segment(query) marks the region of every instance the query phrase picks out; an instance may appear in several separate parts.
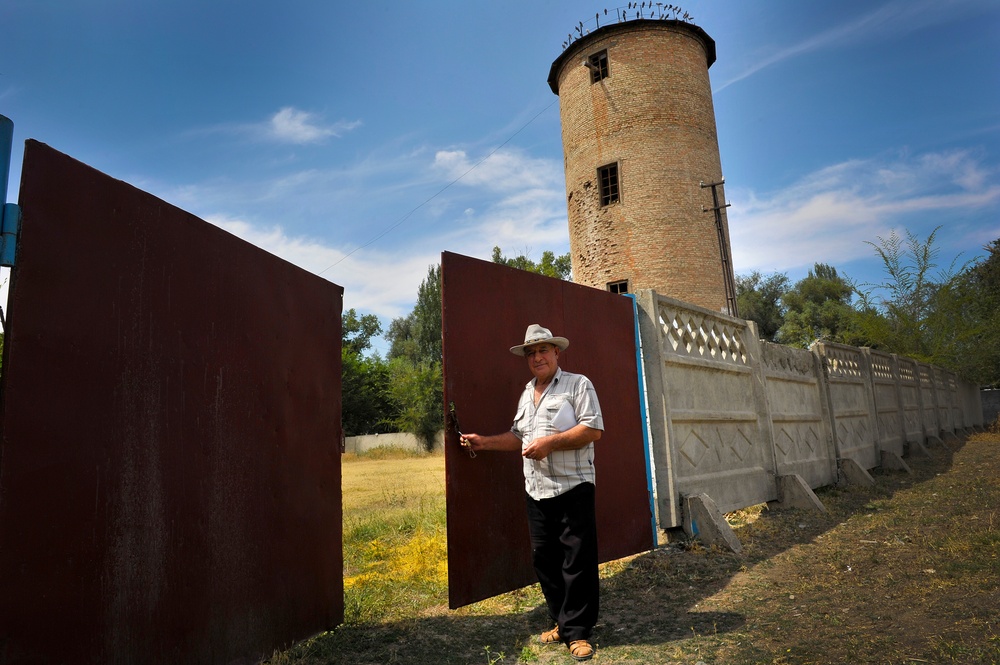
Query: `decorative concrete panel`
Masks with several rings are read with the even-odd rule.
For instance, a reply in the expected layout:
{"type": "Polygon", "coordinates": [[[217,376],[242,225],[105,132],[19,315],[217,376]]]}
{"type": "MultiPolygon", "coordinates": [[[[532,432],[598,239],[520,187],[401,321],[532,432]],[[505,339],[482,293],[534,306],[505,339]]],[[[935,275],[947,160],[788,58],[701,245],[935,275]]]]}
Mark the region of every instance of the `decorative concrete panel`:
{"type": "Polygon", "coordinates": [[[814,343],[813,348],[823,360],[828,385],[830,408],[838,457],[852,459],[865,469],[871,469],[878,465],[880,460],[870,365],[861,349],[832,343],[814,343]]]}
{"type": "Polygon", "coordinates": [[[836,468],[832,434],[824,417],[824,389],[820,364],[810,351],[770,343],[761,342],[761,358],[778,473],[782,475],[793,474],[801,476],[809,486],[815,488],[836,482],[836,468]]]}
{"type": "Polygon", "coordinates": [[[955,427],[953,409],[953,393],[950,388],[946,372],[942,369],[933,366],[932,371],[936,401],[938,421],[942,432],[954,433],[955,427]]]}
{"type": "Polygon", "coordinates": [[[902,419],[902,411],[900,404],[898,373],[895,357],[890,354],[865,348],[871,368],[872,384],[876,413],[879,450],[892,452],[900,456],[904,454],[904,443],[902,419]]]}
{"type": "Polygon", "coordinates": [[[916,364],[921,406],[921,420],[925,437],[938,437],[943,429],[941,423],[937,406],[938,397],[937,393],[933,366],[917,362],[916,364]]]}
{"type": "Polygon", "coordinates": [[[696,493],[709,494],[723,512],[775,499],[776,495],[774,454],[769,431],[759,415],[766,411],[765,396],[759,382],[754,380],[754,367],[760,346],[744,321],[649,292],[640,293],[639,302],[644,311],[643,340],[651,414],[659,409],[666,419],[664,428],[651,424],[661,526],[666,528],[679,525],[678,497],[696,493]]]}
{"type": "Polygon", "coordinates": [[[903,357],[895,357],[899,375],[899,396],[904,440],[908,442],[924,442],[924,435],[922,421],[920,383],[919,385],[917,362],[911,359],[903,357]]]}

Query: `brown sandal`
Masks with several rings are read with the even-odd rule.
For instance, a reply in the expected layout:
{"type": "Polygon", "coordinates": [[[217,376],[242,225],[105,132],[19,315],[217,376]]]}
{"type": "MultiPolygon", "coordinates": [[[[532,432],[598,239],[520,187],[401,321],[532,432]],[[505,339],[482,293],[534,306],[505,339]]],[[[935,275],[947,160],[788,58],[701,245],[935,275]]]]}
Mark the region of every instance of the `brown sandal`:
{"type": "Polygon", "coordinates": [[[594,649],[592,645],[586,640],[576,640],[569,643],[569,652],[573,659],[579,662],[589,660],[593,657],[594,649]]]}
{"type": "Polygon", "coordinates": [[[539,638],[541,643],[546,645],[551,644],[556,644],[561,642],[558,625],[550,630],[542,632],[539,638]]]}

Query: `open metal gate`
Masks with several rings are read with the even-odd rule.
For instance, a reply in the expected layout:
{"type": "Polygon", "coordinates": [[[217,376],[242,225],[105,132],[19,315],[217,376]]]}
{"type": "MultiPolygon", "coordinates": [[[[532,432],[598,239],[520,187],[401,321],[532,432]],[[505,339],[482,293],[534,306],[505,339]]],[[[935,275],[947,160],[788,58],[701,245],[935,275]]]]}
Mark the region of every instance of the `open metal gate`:
{"type": "Polygon", "coordinates": [[[0,448],[0,662],[77,663],[254,663],[275,649],[337,625],[343,617],[340,445],[340,357],[342,288],[308,273],[146,193],[104,175],[38,142],[27,142],[19,197],[23,220],[11,286],[3,358],[0,448]]]}
{"type": "MultiPolygon", "coordinates": [[[[464,431],[494,435],[510,428],[520,393],[531,377],[525,362],[507,350],[522,341],[527,326],[536,322],[571,340],[569,348],[559,355],[561,368],[589,376],[598,392],[606,427],[595,454],[599,555],[602,562],[653,549],[655,541],[636,351],[634,307],[631,298],[451,253],[442,254],[443,345],[446,405],[454,404],[454,413],[464,431]]],[[[459,445],[455,427],[448,427],[445,436],[450,607],[455,608],[535,582],[527,530],[521,459],[517,453],[483,453],[472,459],[459,445]]]]}

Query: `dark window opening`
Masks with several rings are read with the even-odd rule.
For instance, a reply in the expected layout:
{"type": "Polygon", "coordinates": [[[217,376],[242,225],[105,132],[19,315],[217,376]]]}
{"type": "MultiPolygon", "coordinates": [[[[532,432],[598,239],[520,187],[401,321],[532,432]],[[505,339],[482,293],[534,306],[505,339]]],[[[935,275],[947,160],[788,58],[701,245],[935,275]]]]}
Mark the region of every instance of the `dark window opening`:
{"type": "Polygon", "coordinates": [[[609,76],[609,64],[607,50],[602,51],[590,56],[588,60],[592,83],[596,83],[609,76]]]}
{"type": "Polygon", "coordinates": [[[615,163],[598,168],[598,176],[600,191],[600,197],[601,205],[605,206],[619,201],[619,186],[618,165],[615,163]]]}
{"type": "Polygon", "coordinates": [[[608,289],[611,293],[618,294],[626,294],[630,292],[627,279],[622,281],[610,282],[607,285],[608,289]]]}

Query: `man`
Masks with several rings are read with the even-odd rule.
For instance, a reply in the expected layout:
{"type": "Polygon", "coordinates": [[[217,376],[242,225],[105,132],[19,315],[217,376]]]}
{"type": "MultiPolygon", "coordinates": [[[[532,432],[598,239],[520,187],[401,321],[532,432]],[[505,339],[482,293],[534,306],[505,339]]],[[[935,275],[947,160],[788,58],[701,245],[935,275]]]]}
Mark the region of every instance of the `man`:
{"type": "Polygon", "coordinates": [[[599,611],[599,586],[595,510],[594,442],[600,439],[603,431],[603,419],[594,387],[587,377],[563,371],[558,365],[559,355],[570,344],[566,338],[553,336],[550,330],[533,323],[526,330],[524,342],[509,349],[516,355],[525,357],[533,377],[521,395],[512,427],[509,431],[493,436],[466,434],[460,440],[462,445],[474,451],[521,451],[522,456],[533,564],[555,627],[542,633],[540,639],[545,644],[565,643],[576,661],[590,660],[594,652],[590,639],[599,611]]]}

